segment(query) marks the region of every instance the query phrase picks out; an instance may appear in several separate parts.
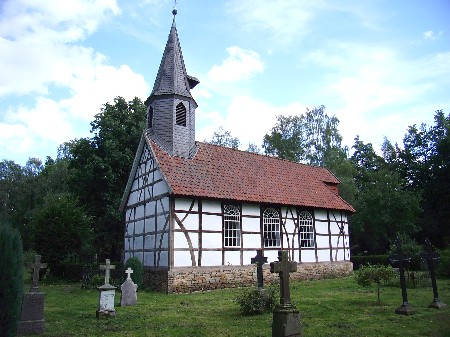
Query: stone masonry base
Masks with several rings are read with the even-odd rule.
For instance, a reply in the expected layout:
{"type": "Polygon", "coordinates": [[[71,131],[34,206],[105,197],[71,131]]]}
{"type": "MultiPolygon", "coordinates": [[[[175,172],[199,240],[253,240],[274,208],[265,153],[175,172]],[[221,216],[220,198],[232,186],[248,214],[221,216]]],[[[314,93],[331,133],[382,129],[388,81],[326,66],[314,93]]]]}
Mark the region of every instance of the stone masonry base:
{"type": "MultiPolygon", "coordinates": [[[[225,288],[230,288],[250,286],[256,286],[257,282],[256,265],[246,265],[242,266],[226,266],[204,267],[176,267],[171,270],[165,269],[156,269],[146,268],[144,278],[144,285],[148,288],[155,291],[170,293],[190,293],[196,291],[201,291],[225,288]]],[[[346,276],[351,275],[353,270],[353,264],[349,261],[341,261],[337,262],[303,263],[297,265],[298,271],[290,274],[290,280],[313,280],[346,276]]],[[[264,284],[279,283],[278,275],[270,273],[270,267],[267,263],[263,268],[264,284]]]]}

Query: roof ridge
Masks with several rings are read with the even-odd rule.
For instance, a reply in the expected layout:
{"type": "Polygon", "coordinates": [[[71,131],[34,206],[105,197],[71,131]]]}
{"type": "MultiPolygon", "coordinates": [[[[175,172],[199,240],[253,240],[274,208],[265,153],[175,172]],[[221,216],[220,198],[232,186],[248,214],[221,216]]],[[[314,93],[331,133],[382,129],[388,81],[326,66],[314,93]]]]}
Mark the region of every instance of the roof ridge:
{"type": "Polygon", "coordinates": [[[266,158],[271,158],[277,160],[295,164],[297,164],[305,166],[314,168],[318,168],[328,170],[327,168],[321,166],[308,164],[294,161],[282,158],[261,153],[259,153],[243,150],[237,148],[233,148],[221,145],[213,144],[203,141],[205,142],[196,141],[199,145],[204,144],[209,146],[213,146],[226,149],[237,151],[243,153],[248,153],[253,155],[260,156],[266,158]]]}

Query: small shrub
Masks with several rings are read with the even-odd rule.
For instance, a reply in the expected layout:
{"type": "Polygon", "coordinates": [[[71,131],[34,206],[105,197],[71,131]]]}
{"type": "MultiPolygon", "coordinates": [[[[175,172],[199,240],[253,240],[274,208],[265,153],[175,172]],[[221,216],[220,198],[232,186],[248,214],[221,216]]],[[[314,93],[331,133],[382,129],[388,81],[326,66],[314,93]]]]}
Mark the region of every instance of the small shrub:
{"type": "Polygon", "coordinates": [[[262,291],[256,288],[245,289],[236,299],[236,301],[240,306],[240,310],[242,314],[247,315],[251,315],[260,314],[266,311],[270,311],[274,307],[276,303],[276,290],[273,288],[269,288],[262,291]]]}
{"type": "Polygon", "coordinates": [[[90,284],[89,284],[91,288],[96,288],[101,286],[105,283],[105,279],[103,275],[94,275],[90,280],[90,284]]]}
{"type": "Polygon", "coordinates": [[[21,305],[23,290],[23,255],[22,241],[19,232],[8,225],[4,224],[0,224],[0,269],[1,273],[0,278],[0,336],[14,337],[16,333],[18,322],[20,318],[21,310],[21,305]]]}
{"type": "Polygon", "coordinates": [[[136,257],[130,257],[126,262],[124,266],[124,270],[128,269],[126,268],[130,268],[134,271],[131,275],[131,279],[132,279],[134,283],[138,285],[138,289],[142,289],[144,274],[144,267],[141,261],[136,257]]]}
{"type": "Polygon", "coordinates": [[[390,266],[376,265],[372,265],[368,264],[361,267],[359,270],[355,271],[355,280],[359,285],[366,286],[370,286],[374,281],[377,285],[377,303],[380,304],[380,294],[381,282],[387,283],[389,280],[395,276],[395,270],[390,266]]]}

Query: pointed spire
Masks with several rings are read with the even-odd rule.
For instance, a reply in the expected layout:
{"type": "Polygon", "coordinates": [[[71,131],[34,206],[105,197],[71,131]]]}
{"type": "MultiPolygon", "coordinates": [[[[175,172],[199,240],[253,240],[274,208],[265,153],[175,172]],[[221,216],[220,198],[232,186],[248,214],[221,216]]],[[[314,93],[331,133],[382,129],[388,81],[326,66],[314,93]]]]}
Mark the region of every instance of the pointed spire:
{"type": "Polygon", "coordinates": [[[155,95],[176,94],[187,97],[192,98],[190,91],[190,86],[187,75],[183,58],[180,44],[175,24],[176,9],[174,8],[173,12],[174,16],[174,20],[171,29],[158,72],[151,96],[155,95]]]}

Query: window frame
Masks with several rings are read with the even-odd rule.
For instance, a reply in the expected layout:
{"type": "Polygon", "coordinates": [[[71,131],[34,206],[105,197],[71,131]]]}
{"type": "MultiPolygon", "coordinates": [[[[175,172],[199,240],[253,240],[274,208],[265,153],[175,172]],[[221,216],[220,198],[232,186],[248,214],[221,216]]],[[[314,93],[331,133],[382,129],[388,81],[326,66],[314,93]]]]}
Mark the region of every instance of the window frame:
{"type": "Polygon", "coordinates": [[[176,125],[186,127],[187,125],[187,109],[184,103],[182,102],[181,102],[177,104],[175,110],[175,123],[176,125]]]}
{"type": "Polygon", "coordinates": [[[262,234],[263,244],[264,248],[282,248],[281,231],[281,225],[280,212],[278,208],[272,207],[265,207],[262,212],[262,234]],[[270,211],[274,216],[268,216],[270,211]],[[273,220],[271,222],[267,220],[273,220]]]}
{"type": "Polygon", "coordinates": [[[315,248],[315,231],[313,211],[309,210],[301,209],[303,210],[298,210],[299,242],[300,248],[315,248]],[[305,214],[309,215],[302,219],[302,215],[307,215],[305,214]]]}
{"type": "Polygon", "coordinates": [[[223,208],[222,214],[223,224],[223,229],[222,242],[224,248],[241,248],[242,244],[242,225],[241,206],[234,204],[223,204],[222,208],[223,208]],[[235,215],[230,213],[235,212],[235,215]]]}

